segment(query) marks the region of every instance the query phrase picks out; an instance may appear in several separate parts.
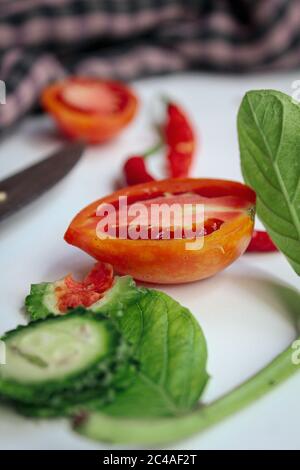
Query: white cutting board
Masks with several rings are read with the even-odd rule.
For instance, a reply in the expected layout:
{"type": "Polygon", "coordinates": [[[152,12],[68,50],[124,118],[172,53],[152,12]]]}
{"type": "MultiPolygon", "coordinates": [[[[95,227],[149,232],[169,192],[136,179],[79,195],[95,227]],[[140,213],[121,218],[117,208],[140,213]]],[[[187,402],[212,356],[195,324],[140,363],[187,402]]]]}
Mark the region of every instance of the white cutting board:
{"type": "MultiPolygon", "coordinates": [[[[138,119],[119,138],[108,144],[88,149],[77,167],[49,193],[0,225],[0,259],[1,265],[0,300],[0,334],[25,321],[21,306],[31,283],[57,279],[71,271],[78,275],[85,273],[93,263],[92,258],[63,242],[63,234],[69,222],[78,210],[90,202],[111,192],[123,161],[128,154],[142,151],[153,143],[151,120],[156,111],[153,102],[156,96],[167,94],[182,103],[193,118],[199,136],[200,146],[193,176],[206,176],[242,180],[240,169],[236,127],[237,109],[245,91],[254,88],[274,88],[292,94],[292,81],[300,78],[300,72],[245,76],[214,75],[195,73],[141,80],[133,84],[142,101],[138,119]]],[[[232,266],[212,279],[188,285],[161,288],[192,310],[203,327],[208,342],[209,354],[209,371],[212,378],[205,395],[205,400],[210,400],[229,390],[257,371],[276,355],[293,339],[294,330],[289,317],[289,309],[279,292],[284,285],[297,288],[300,282],[281,254],[245,255],[232,266]]],[[[299,396],[300,378],[298,374],[255,404],[204,433],[175,444],[173,449],[255,449],[300,448],[299,428],[300,416],[299,396]]],[[[107,445],[86,440],[72,432],[67,421],[36,421],[23,418],[7,408],[0,406],[0,449],[108,449],[107,445]]],[[[0,175],[1,179],[43,157],[61,142],[55,133],[53,123],[47,118],[38,118],[29,119],[0,146],[0,175]]],[[[164,169],[159,158],[152,159],[153,171],[162,177],[164,169]]]]}

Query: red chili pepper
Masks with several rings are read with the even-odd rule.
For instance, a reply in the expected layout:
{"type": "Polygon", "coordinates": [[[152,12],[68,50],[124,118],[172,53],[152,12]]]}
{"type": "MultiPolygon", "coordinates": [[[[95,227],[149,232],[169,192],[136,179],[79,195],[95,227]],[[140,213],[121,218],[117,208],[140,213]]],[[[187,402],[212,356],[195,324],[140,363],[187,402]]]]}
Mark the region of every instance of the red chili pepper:
{"type": "Polygon", "coordinates": [[[186,177],[188,176],[192,161],[192,153],[180,153],[176,151],[172,148],[169,148],[167,155],[167,159],[169,164],[170,175],[175,178],[186,177]]]}
{"type": "Polygon", "coordinates": [[[277,247],[275,245],[266,231],[257,230],[253,230],[252,238],[248,247],[246,251],[249,252],[271,252],[278,251],[277,247]]]}
{"type": "Polygon", "coordinates": [[[145,161],[143,156],[136,155],[131,157],[125,162],[123,170],[124,172],[126,182],[128,186],[134,185],[136,184],[149,182],[154,180],[154,179],[147,170],[145,161]]]}
{"type": "Polygon", "coordinates": [[[167,160],[168,158],[170,177],[187,177],[189,173],[191,166],[195,149],[195,135],[191,124],[188,118],[184,112],[179,106],[172,102],[169,102],[167,106],[167,121],[164,130],[165,141],[168,147],[167,160]]]}
{"type": "Polygon", "coordinates": [[[157,144],[149,149],[141,155],[136,155],[132,156],[126,160],[125,165],[124,163],[123,171],[127,185],[129,186],[142,183],[150,182],[155,180],[149,172],[148,172],[145,160],[146,158],[156,152],[161,148],[162,144],[163,143],[159,142],[157,144]]]}
{"type": "MultiPolygon", "coordinates": [[[[169,163],[169,172],[171,177],[187,177],[191,166],[195,147],[195,138],[193,129],[187,117],[181,108],[172,102],[167,103],[167,119],[163,129],[164,142],[167,147],[167,159],[169,163]]],[[[145,161],[145,158],[155,152],[161,147],[162,143],[160,143],[143,154],[130,157],[125,163],[123,169],[127,186],[144,183],[156,180],[148,171],[145,161]]]]}

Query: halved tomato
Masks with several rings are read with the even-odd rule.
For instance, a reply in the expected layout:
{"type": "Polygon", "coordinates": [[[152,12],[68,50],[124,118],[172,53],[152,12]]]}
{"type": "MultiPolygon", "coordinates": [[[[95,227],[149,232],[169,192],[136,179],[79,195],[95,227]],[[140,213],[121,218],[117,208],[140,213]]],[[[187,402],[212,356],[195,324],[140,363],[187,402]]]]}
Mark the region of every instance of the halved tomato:
{"type": "Polygon", "coordinates": [[[237,182],[209,179],[173,179],[151,182],[122,189],[89,205],[74,218],[65,235],[65,241],[82,249],[95,258],[112,264],[116,272],[131,275],[138,280],[155,283],[182,283],[206,278],[220,271],[237,259],[246,249],[250,241],[253,229],[255,206],[255,193],[247,186],[237,182]],[[186,237],[184,233],[184,222],[180,233],[175,237],[176,224],[172,218],[166,224],[163,219],[154,223],[149,215],[154,205],[162,205],[170,206],[176,204],[191,211],[193,228],[202,225],[202,230],[192,237],[186,237]],[[147,239],[120,236],[120,229],[132,228],[139,233],[148,233],[147,239]],[[100,209],[115,207],[116,219],[106,228],[105,216],[100,209]],[[134,205],[142,203],[144,209],[138,218],[132,217],[134,205]],[[120,197],[127,197],[126,218],[120,206],[120,197]],[[151,237],[153,226],[156,230],[156,237],[151,237]],[[168,239],[163,238],[166,230],[168,234],[168,239]],[[109,231],[114,224],[115,233],[109,231]],[[103,237],[99,230],[107,233],[103,237]],[[121,211],[124,219],[118,217],[121,211]],[[201,239],[202,243],[197,243],[201,239]]]}
{"type": "Polygon", "coordinates": [[[44,108],[53,116],[62,132],[67,136],[73,139],[81,138],[90,143],[98,143],[104,141],[113,137],[121,131],[133,118],[137,109],[137,99],[133,92],[127,86],[120,82],[104,80],[93,78],[72,77],[65,80],[46,87],[42,94],[41,102],[44,108]]]}

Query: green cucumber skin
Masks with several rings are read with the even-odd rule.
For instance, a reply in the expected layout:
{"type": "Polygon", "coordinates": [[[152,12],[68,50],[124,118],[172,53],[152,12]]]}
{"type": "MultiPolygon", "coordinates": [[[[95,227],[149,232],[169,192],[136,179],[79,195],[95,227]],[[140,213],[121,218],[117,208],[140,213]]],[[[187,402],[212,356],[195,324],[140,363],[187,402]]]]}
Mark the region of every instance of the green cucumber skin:
{"type": "Polygon", "coordinates": [[[139,287],[138,289],[135,282],[131,276],[121,276],[116,278],[112,287],[106,293],[104,297],[92,305],[91,305],[89,309],[96,313],[102,313],[106,314],[111,317],[118,317],[118,312],[122,313],[122,310],[132,303],[139,296],[141,292],[146,292],[146,289],[139,287]]]}
{"type": "Polygon", "coordinates": [[[46,282],[38,284],[32,284],[31,287],[30,294],[26,297],[25,302],[25,308],[27,312],[32,320],[44,319],[51,315],[56,315],[60,313],[56,305],[55,290],[55,283],[46,282]],[[50,311],[46,301],[47,297],[53,296],[53,305],[50,311]]]}
{"type": "Polygon", "coordinates": [[[101,390],[100,396],[99,391],[93,394],[88,398],[85,396],[79,394],[73,404],[71,400],[66,400],[64,404],[62,399],[60,404],[52,405],[48,403],[38,405],[19,402],[17,401],[10,401],[8,404],[23,416],[35,418],[48,418],[71,417],[80,414],[83,409],[91,411],[98,409],[108,404],[113,401],[116,392],[112,389],[105,390],[101,390]]]}
{"type": "Polygon", "coordinates": [[[84,419],[74,421],[74,429],[83,436],[94,440],[120,444],[151,445],[162,445],[188,438],[195,434],[204,431],[244,408],[260,398],[300,370],[300,366],[294,365],[291,360],[294,350],[291,346],[257,374],[229,393],[210,404],[201,406],[190,413],[174,418],[145,419],[116,418],[97,412],[87,413],[84,419]]]}
{"type": "Polygon", "coordinates": [[[46,402],[27,402],[15,400],[10,400],[9,404],[24,416],[41,418],[62,417],[70,417],[83,410],[95,410],[103,407],[113,402],[117,391],[127,387],[130,385],[136,372],[136,365],[129,361],[122,364],[118,365],[113,368],[109,374],[109,380],[106,379],[106,385],[103,387],[103,377],[95,378],[93,385],[89,384],[90,388],[85,388],[81,390],[73,390],[61,391],[57,394],[53,394],[46,402]]]}
{"type": "Polygon", "coordinates": [[[15,335],[27,328],[37,328],[41,323],[50,322],[58,322],[73,318],[85,316],[86,319],[105,321],[106,328],[110,335],[110,344],[106,356],[98,358],[86,369],[79,371],[63,380],[63,379],[46,381],[40,384],[34,383],[21,383],[11,380],[6,380],[0,377],[0,395],[4,397],[27,403],[33,403],[40,404],[56,402],[60,400],[59,395],[62,395],[63,402],[65,394],[69,391],[73,394],[97,386],[98,394],[100,389],[99,384],[103,383],[103,390],[110,385],[110,381],[112,381],[114,369],[120,364],[127,360],[130,355],[129,351],[130,349],[116,329],[113,323],[108,318],[101,314],[97,314],[88,311],[82,308],[78,308],[68,314],[67,317],[61,316],[51,316],[44,320],[38,320],[30,323],[26,326],[20,326],[15,330],[9,332],[1,339],[6,342],[15,335]]]}

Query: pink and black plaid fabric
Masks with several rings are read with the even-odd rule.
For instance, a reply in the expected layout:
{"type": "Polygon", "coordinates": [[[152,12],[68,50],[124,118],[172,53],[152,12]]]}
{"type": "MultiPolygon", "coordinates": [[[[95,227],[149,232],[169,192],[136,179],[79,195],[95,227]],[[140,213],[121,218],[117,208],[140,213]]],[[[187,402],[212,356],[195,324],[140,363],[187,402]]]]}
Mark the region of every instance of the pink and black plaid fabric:
{"type": "Polygon", "coordinates": [[[128,80],[147,75],[167,73],[191,69],[204,69],[241,72],[288,68],[300,66],[300,0],[103,0],[0,0],[0,79],[6,82],[7,104],[0,107],[0,133],[19,120],[23,115],[36,107],[41,89],[48,83],[67,74],[107,77],[128,80]]]}

